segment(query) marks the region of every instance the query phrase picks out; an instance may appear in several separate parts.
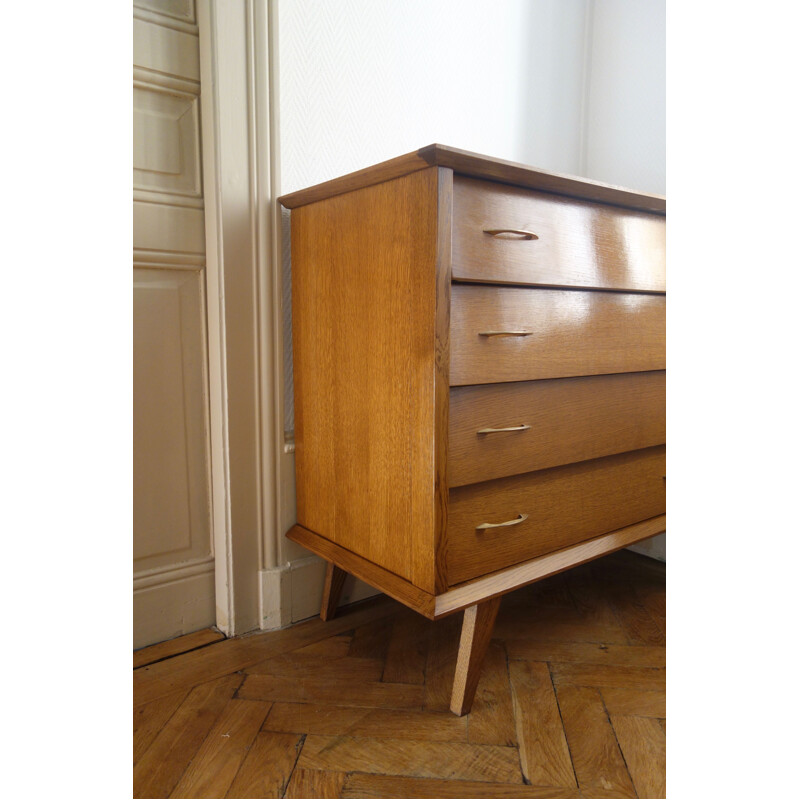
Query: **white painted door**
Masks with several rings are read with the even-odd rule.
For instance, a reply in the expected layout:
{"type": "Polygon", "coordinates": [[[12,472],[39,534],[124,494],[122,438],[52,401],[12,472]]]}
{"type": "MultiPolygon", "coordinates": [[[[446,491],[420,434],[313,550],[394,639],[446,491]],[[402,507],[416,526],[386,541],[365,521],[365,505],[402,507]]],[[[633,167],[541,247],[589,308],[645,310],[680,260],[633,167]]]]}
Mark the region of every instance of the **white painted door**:
{"type": "Polygon", "coordinates": [[[133,7],[133,376],[134,530],[133,565],[134,649],[215,624],[214,560],[211,530],[205,294],[205,241],[201,167],[199,42],[194,0],[135,0],[133,7]]]}

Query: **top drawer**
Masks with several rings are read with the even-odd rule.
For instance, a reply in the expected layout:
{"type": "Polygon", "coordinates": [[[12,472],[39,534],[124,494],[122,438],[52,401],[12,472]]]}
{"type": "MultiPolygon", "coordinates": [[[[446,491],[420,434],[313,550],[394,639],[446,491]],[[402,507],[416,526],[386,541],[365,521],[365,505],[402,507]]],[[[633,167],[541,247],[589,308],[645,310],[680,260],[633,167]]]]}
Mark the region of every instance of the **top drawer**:
{"type": "Polygon", "coordinates": [[[452,277],[456,280],[497,283],[566,286],[633,291],[665,292],[665,218],[659,215],[613,207],[455,175],[454,180],[452,277]],[[525,234],[498,231],[528,232],[539,238],[527,238],[525,234]]]}

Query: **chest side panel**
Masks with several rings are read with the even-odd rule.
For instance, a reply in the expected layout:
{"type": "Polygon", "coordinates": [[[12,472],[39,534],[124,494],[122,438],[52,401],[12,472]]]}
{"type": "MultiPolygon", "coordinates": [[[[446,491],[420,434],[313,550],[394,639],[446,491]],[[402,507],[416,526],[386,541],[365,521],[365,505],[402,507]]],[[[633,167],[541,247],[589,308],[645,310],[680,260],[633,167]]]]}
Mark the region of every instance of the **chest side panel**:
{"type": "Polygon", "coordinates": [[[436,470],[435,414],[436,338],[437,169],[432,168],[297,208],[292,211],[292,284],[298,524],[430,591],[433,587],[433,547],[436,512],[434,498],[436,470]]]}

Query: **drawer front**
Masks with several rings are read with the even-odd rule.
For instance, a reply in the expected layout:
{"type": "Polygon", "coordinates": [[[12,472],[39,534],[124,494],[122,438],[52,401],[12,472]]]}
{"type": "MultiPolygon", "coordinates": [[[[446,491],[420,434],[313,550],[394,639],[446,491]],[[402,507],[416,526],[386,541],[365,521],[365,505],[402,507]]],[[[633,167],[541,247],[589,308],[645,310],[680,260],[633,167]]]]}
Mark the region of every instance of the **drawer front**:
{"type": "Polygon", "coordinates": [[[634,291],[665,291],[665,217],[603,205],[455,175],[454,179],[453,242],[453,279],[468,281],[585,287],[634,291]],[[537,238],[528,238],[522,233],[486,233],[509,230],[533,233],[537,238]]]}
{"type": "Polygon", "coordinates": [[[460,486],[654,446],[665,443],[665,372],[657,371],[475,386],[453,387],[450,392],[448,463],[449,486],[460,486]]]}
{"type": "Polygon", "coordinates": [[[665,513],[665,448],[661,446],[459,488],[451,489],[446,540],[446,565],[448,582],[451,586],[577,543],[657,515],[665,513]],[[496,524],[518,519],[520,515],[528,515],[524,521],[505,527],[478,528],[485,523],[496,524]]]}
{"type": "Polygon", "coordinates": [[[634,294],[453,284],[451,288],[451,329],[450,382],[451,386],[576,376],[657,370],[665,369],[665,295],[634,294]]]}

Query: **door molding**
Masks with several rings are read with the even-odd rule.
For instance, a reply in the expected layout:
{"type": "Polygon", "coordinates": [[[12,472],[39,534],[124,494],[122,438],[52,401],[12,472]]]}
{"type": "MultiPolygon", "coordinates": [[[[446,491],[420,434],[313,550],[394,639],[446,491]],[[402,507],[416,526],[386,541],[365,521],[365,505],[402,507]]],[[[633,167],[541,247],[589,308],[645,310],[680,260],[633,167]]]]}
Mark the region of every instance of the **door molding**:
{"type": "Polygon", "coordinates": [[[259,628],[272,611],[261,607],[260,571],[275,569],[278,553],[280,457],[282,450],[282,402],[280,301],[278,260],[277,173],[276,138],[273,134],[275,96],[272,4],[264,0],[197,0],[200,52],[203,179],[206,207],[207,301],[211,431],[212,519],[216,563],[215,574],[217,626],[229,636],[259,628]]]}

